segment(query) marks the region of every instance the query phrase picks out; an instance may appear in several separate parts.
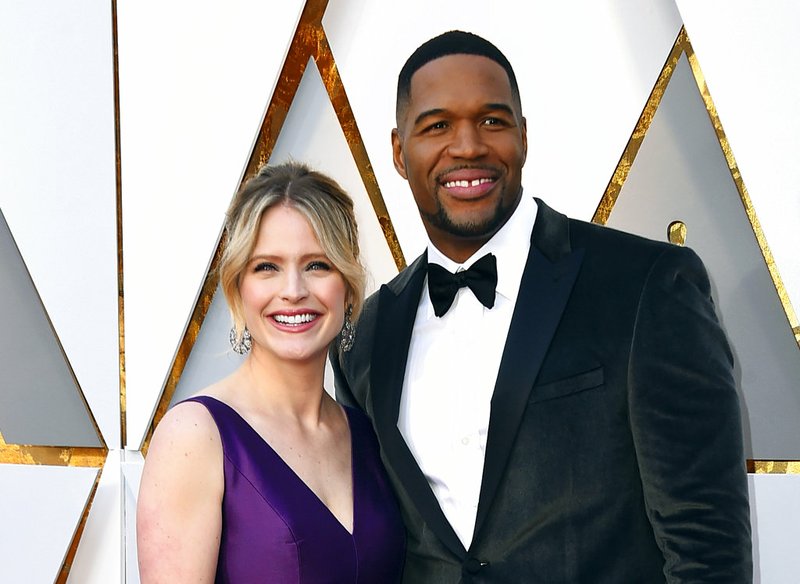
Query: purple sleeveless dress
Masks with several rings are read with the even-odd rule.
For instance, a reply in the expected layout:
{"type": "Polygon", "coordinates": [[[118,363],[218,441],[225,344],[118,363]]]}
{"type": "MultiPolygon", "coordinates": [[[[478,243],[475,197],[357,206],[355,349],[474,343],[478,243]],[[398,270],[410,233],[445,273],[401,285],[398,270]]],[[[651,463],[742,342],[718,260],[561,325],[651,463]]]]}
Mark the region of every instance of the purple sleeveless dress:
{"type": "Polygon", "coordinates": [[[186,400],[201,403],[209,410],[219,430],[223,447],[225,489],[222,506],[222,529],[216,582],[226,584],[274,583],[279,584],[376,584],[399,582],[405,553],[405,533],[398,507],[379,457],[378,444],[368,419],[362,412],[345,407],[351,433],[353,500],[353,534],[349,533],[321,501],[245,420],[227,404],[208,396],[199,396],[186,400]]]}

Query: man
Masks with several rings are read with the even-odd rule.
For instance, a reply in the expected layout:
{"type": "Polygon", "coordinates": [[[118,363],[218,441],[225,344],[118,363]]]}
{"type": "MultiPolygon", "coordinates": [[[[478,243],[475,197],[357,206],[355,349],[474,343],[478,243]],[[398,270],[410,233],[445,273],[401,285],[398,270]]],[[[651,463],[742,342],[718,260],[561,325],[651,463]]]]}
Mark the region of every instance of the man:
{"type": "Polygon", "coordinates": [[[729,347],[715,314],[704,266],[692,251],[567,218],[523,191],[521,175],[528,139],[516,80],[510,64],[495,46],[472,34],[452,31],[426,42],[409,59],[398,77],[397,128],[391,133],[395,168],[409,183],[429,238],[428,251],[367,301],[351,351],[331,350],[339,400],[365,410],[373,421],[386,465],[402,505],[408,536],[404,583],[555,583],[750,582],[752,578],[749,513],[739,412],[729,347]]]}

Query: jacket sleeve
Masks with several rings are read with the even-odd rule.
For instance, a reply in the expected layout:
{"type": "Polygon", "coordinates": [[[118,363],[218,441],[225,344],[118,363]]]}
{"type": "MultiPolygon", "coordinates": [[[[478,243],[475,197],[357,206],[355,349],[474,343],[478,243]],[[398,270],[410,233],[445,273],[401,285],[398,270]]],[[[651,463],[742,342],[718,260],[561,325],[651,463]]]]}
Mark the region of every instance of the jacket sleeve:
{"type": "Polygon", "coordinates": [[[363,409],[356,400],[346,378],[342,368],[342,364],[340,359],[342,355],[339,348],[339,337],[337,337],[332,344],[329,350],[329,359],[334,376],[335,396],[337,401],[343,405],[360,409],[363,409]]]}
{"type": "Polygon", "coordinates": [[[628,369],[629,413],[648,516],[665,559],[664,570],[667,583],[703,582],[752,583],[751,529],[739,402],[733,371],[733,358],[725,334],[716,315],[705,268],[696,254],[687,248],[673,247],[664,251],[652,267],[643,287],[636,319],[628,369]]]}

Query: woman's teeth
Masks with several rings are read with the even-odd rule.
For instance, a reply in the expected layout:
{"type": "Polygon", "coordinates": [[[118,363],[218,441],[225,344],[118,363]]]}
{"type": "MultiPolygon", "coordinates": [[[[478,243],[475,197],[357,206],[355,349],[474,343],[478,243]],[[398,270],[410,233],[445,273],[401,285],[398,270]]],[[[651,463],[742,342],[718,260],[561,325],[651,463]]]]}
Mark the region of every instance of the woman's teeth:
{"type": "Polygon", "coordinates": [[[317,315],[309,313],[304,314],[288,315],[284,315],[278,314],[273,317],[276,321],[282,324],[291,325],[296,325],[306,323],[311,321],[315,319],[317,315]]]}

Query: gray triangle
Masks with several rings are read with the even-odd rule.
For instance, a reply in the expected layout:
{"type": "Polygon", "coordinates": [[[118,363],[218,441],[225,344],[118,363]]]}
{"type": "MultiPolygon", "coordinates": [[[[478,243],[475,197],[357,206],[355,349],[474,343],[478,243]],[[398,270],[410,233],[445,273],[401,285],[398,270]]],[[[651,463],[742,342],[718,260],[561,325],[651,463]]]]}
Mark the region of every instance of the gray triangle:
{"type": "Polygon", "coordinates": [[[0,210],[0,430],[6,443],[13,444],[83,447],[103,447],[76,381],[2,212],[0,210]]]}
{"type": "Polygon", "coordinates": [[[742,404],[747,458],[774,460],[800,458],[800,434],[797,430],[800,415],[800,352],[750,223],[686,57],[682,55],[610,216],[607,225],[656,239],[665,240],[669,222],[680,220],[687,225],[686,245],[698,252],[708,268],[717,309],[733,347],[742,404]]]}
{"type": "Polygon", "coordinates": [[[171,400],[170,406],[187,398],[235,371],[246,358],[233,352],[229,340],[229,331],[231,327],[231,320],[228,306],[221,288],[218,286],[210,304],[171,400]]]}
{"type": "MultiPolygon", "coordinates": [[[[337,118],[314,59],[309,59],[308,63],[269,161],[278,163],[291,159],[307,161],[340,180],[347,173],[329,171],[319,165],[324,161],[314,160],[313,140],[309,136],[327,135],[323,127],[327,118],[338,124],[337,118]]],[[[231,373],[241,364],[244,358],[232,352],[228,339],[231,322],[227,303],[218,285],[169,405],[177,403],[231,373]]],[[[378,252],[366,250],[362,245],[362,257],[382,280],[387,280],[397,272],[387,249],[383,258],[378,252]]],[[[328,160],[337,160],[336,147],[343,154],[341,163],[355,166],[344,136],[341,132],[335,142],[326,141],[328,160]]],[[[370,205],[367,217],[359,219],[361,237],[370,229],[380,234],[379,224],[370,205]]],[[[357,214],[360,202],[356,190],[351,188],[350,193],[355,199],[357,214]]],[[[326,379],[326,387],[332,389],[331,376],[326,379]]]]}

